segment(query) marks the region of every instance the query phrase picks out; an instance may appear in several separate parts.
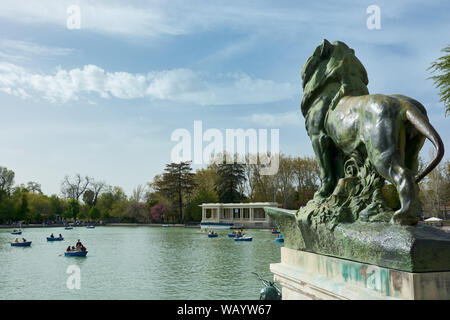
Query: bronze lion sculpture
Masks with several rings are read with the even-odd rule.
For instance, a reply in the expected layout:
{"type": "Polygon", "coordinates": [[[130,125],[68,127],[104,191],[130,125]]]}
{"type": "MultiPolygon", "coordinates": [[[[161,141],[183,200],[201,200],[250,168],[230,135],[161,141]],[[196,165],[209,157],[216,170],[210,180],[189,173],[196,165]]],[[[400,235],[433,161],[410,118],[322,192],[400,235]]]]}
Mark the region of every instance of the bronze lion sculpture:
{"type": "Polygon", "coordinates": [[[444,148],[441,138],[428,120],[425,108],[417,100],[401,95],[369,94],[367,87],[368,81],[366,70],[355,55],[354,50],[348,47],[345,43],[338,41],[331,43],[325,40],[317,48],[302,68],[303,93],[301,107],[305,120],[307,132],[311,139],[313,148],[320,168],[322,185],[315,197],[324,199],[334,193],[339,186],[339,180],[345,177],[346,163],[351,158],[369,161],[374,170],[396,188],[401,205],[392,217],[391,222],[406,225],[416,224],[421,213],[417,183],[429,173],[443,158],[444,148]],[[436,157],[418,174],[418,156],[426,138],[430,140],[436,149],[436,157]]]}

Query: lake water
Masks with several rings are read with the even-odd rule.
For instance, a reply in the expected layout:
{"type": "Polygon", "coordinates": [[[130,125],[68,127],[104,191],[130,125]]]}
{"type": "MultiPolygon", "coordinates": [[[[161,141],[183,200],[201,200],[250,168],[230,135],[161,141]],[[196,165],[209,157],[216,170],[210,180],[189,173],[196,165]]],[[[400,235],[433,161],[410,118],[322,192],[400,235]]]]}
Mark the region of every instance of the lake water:
{"type": "Polygon", "coordinates": [[[269,264],[280,262],[280,244],[273,241],[274,235],[268,230],[248,230],[247,234],[253,237],[253,242],[236,242],[226,236],[229,230],[219,231],[219,238],[209,238],[198,229],[174,227],[111,227],[90,228],[77,227],[72,230],[61,228],[24,228],[21,236],[10,235],[11,229],[0,229],[0,299],[203,299],[258,299],[262,284],[252,272],[257,272],[265,279],[272,280],[273,276],[269,270],[269,264]],[[70,274],[65,272],[70,265],[79,266],[81,273],[81,289],[68,289],[66,283],[70,274]],[[88,250],[87,258],[65,257],[63,253],[68,245],[75,245],[79,238],[88,250]],[[16,236],[32,241],[31,248],[11,247],[10,243],[16,236]],[[56,236],[60,233],[64,236],[65,241],[47,242],[45,238],[52,233],[56,236]]]}

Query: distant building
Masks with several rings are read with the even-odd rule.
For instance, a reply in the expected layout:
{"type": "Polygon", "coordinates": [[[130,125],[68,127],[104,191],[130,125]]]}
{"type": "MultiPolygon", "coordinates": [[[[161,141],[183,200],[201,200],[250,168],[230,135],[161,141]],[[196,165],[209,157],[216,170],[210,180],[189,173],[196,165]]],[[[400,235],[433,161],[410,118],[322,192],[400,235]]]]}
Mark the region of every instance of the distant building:
{"type": "Polygon", "coordinates": [[[275,227],[275,224],[271,221],[269,216],[265,214],[263,207],[279,207],[279,204],[275,202],[257,202],[253,203],[205,203],[201,205],[202,209],[202,215],[201,228],[229,228],[233,227],[238,228],[268,228],[275,227]]]}

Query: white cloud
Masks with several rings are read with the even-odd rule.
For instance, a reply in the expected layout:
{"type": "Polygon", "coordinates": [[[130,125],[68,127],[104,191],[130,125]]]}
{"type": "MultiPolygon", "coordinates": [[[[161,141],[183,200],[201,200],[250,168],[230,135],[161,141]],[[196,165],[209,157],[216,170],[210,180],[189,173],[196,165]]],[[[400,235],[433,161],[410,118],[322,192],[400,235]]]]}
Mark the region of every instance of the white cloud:
{"type": "Polygon", "coordinates": [[[77,5],[80,9],[81,29],[112,35],[139,36],[153,36],[186,34],[230,26],[234,28],[245,28],[249,30],[256,27],[274,30],[289,30],[292,23],[297,22],[311,21],[312,17],[306,10],[279,5],[269,2],[248,3],[240,1],[213,1],[194,0],[188,1],[181,0],[165,1],[149,0],[128,4],[115,0],[98,0],[94,2],[87,0],[61,0],[57,1],[49,0],[43,0],[30,2],[29,0],[2,0],[0,4],[0,17],[26,24],[51,24],[65,28],[68,16],[67,9],[72,5],[77,5]]]}
{"type": "Polygon", "coordinates": [[[3,49],[7,49],[12,50],[16,53],[18,51],[22,53],[34,55],[49,56],[62,56],[70,54],[74,52],[74,49],[69,48],[49,47],[37,44],[32,42],[26,41],[15,40],[7,39],[0,39],[0,45],[3,49]]]}
{"type": "Polygon", "coordinates": [[[66,70],[60,68],[51,74],[34,73],[14,64],[3,62],[0,66],[0,90],[7,93],[24,98],[39,97],[54,102],[65,102],[78,99],[90,94],[96,94],[102,98],[134,99],[139,98],[148,98],[152,100],[161,100],[204,105],[252,104],[273,102],[292,98],[298,91],[298,85],[290,83],[278,83],[274,81],[254,78],[242,73],[212,75],[198,72],[188,69],[176,69],[164,71],[153,71],[146,74],[133,74],[126,72],[108,72],[95,65],[86,65],[81,68],[66,70]]]}

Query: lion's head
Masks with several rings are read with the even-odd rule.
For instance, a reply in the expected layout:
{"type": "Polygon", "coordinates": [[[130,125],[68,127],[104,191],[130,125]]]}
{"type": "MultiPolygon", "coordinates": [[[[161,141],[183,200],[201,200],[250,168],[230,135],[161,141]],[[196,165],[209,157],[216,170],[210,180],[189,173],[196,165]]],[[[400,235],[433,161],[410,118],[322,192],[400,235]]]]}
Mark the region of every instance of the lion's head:
{"type": "Polygon", "coordinates": [[[311,104],[318,96],[325,86],[332,84],[339,84],[332,87],[337,89],[329,90],[327,98],[331,100],[329,106],[332,109],[343,96],[351,95],[355,96],[368,94],[368,79],[366,70],[355,54],[354,50],[348,47],[345,43],[338,41],[331,43],[324,39],[321,45],[316,48],[312,56],[308,58],[301,71],[303,94],[301,105],[303,115],[306,115],[309,110],[311,104]]]}

